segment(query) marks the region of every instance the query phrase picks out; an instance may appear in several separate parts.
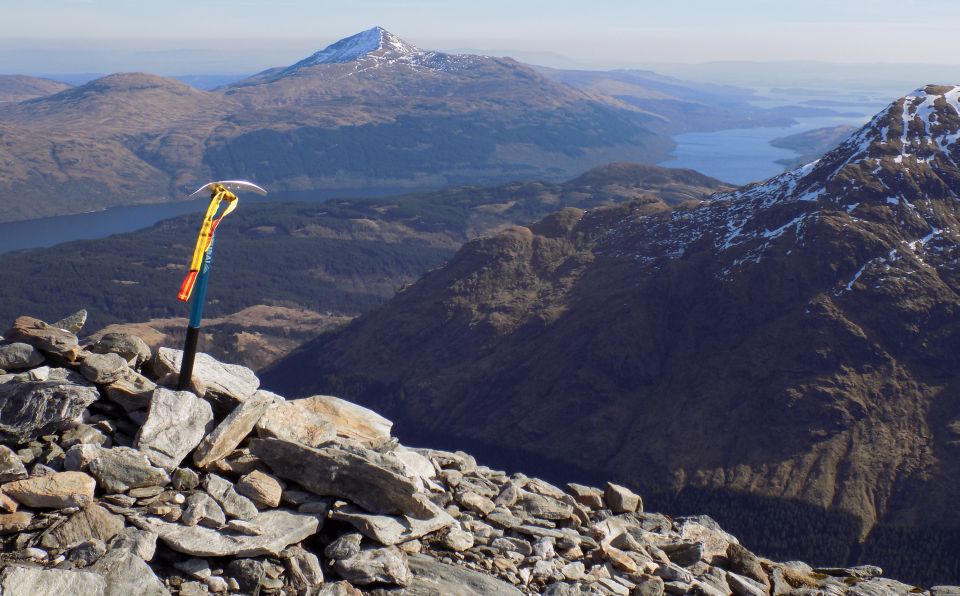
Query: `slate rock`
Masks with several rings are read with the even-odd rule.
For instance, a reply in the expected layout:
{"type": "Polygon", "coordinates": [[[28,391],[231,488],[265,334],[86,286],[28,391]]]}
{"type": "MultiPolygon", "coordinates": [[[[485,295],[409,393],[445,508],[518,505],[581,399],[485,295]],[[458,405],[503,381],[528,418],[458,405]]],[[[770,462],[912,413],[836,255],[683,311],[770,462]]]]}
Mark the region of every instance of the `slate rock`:
{"type": "Polygon", "coordinates": [[[236,486],[236,492],[248,498],[256,505],[261,508],[274,508],[280,505],[283,488],[280,482],[274,477],[259,471],[254,471],[241,477],[236,486]]]}
{"type": "Polygon", "coordinates": [[[67,560],[71,561],[77,568],[87,567],[95,562],[106,553],[107,549],[106,545],[102,540],[95,539],[77,544],[66,555],[67,560]]]}
{"type": "Polygon", "coordinates": [[[420,554],[408,555],[409,579],[405,591],[412,596],[424,596],[440,594],[456,594],[460,596],[519,596],[523,593],[509,584],[494,577],[458,566],[446,564],[430,556],[420,554]]]}
{"type": "Polygon", "coordinates": [[[605,489],[604,494],[605,501],[609,509],[615,513],[626,513],[642,511],[643,510],[641,497],[628,488],[612,483],[608,482],[605,489]]]}
{"type": "Polygon", "coordinates": [[[576,502],[593,510],[599,510],[604,508],[604,503],[603,498],[604,492],[598,488],[586,486],[570,482],[567,486],[569,494],[571,494],[576,502]]]}
{"type": "Polygon", "coordinates": [[[300,444],[309,447],[316,447],[333,441],[337,436],[337,429],[333,422],[324,416],[313,412],[306,400],[292,400],[279,403],[268,409],[258,422],[256,427],[258,436],[262,438],[274,438],[300,444]]]}
{"type": "Polygon", "coordinates": [[[189,392],[173,391],[163,388],[157,388],[152,395],[146,422],[141,427],[135,439],[135,446],[146,454],[153,464],[170,471],[178,467],[191,451],[196,447],[211,428],[213,421],[213,412],[209,403],[189,392]]]}
{"type": "Polygon", "coordinates": [[[156,576],[150,566],[140,557],[127,549],[111,549],[92,566],[90,570],[100,574],[105,582],[104,596],[129,596],[134,593],[140,596],[169,596],[169,592],[164,585],[156,576]]]}
{"type": "Polygon", "coordinates": [[[33,515],[28,512],[19,511],[15,513],[0,514],[0,535],[7,535],[21,532],[29,527],[33,521],[33,515]]]}
{"type": "Polygon", "coordinates": [[[29,344],[19,342],[15,342],[4,345],[0,345],[0,369],[8,371],[33,368],[41,365],[45,360],[43,356],[36,348],[29,344]]]}
{"type": "Polygon", "coordinates": [[[74,335],[79,334],[86,322],[89,313],[84,309],[81,309],[76,312],[64,318],[50,324],[53,327],[65,330],[74,335]]]}
{"type": "Polygon", "coordinates": [[[11,327],[3,336],[10,341],[27,343],[43,351],[60,356],[71,362],[75,360],[80,351],[76,335],[68,331],[48,324],[32,317],[23,316],[16,319],[11,327]]]}
{"type": "Polygon", "coordinates": [[[226,518],[224,512],[214,499],[204,492],[199,491],[190,495],[186,500],[186,506],[180,521],[187,526],[194,526],[198,524],[214,528],[218,528],[222,526],[226,523],[226,518]]]}
{"type": "Polygon", "coordinates": [[[136,555],[145,561],[151,561],[155,554],[158,535],[154,532],[132,527],[127,527],[117,534],[109,545],[111,550],[126,550],[136,555]]]}
{"type": "Polygon", "coordinates": [[[4,483],[25,478],[28,476],[27,471],[20,458],[9,448],[0,444],[0,483],[4,483]]]}
{"type": "Polygon", "coordinates": [[[69,449],[75,445],[84,444],[102,446],[107,443],[107,437],[102,432],[91,426],[84,424],[78,424],[62,433],[59,445],[64,449],[69,449]]]}
{"type": "Polygon", "coordinates": [[[737,573],[762,584],[768,590],[770,586],[770,579],[767,573],[762,566],[760,560],[757,556],[741,545],[737,543],[730,543],[725,553],[728,560],[729,569],[737,573]]]}
{"type": "Polygon", "coordinates": [[[125,377],[127,373],[130,369],[126,360],[117,354],[106,354],[86,353],[80,363],[79,369],[81,374],[90,381],[102,385],[111,384],[125,377]]]}
{"type": "Polygon", "coordinates": [[[93,502],[96,483],[95,479],[84,473],[70,471],[55,473],[45,476],[29,478],[8,483],[2,486],[2,491],[27,507],[62,509],[70,507],[84,507],[93,502]]]}
{"type": "Polygon", "coordinates": [[[660,547],[672,562],[683,567],[688,567],[702,560],[704,551],[704,544],[696,542],[681,542],[673,544],[661,544],[660,547]]]}
{"type": "Polygon", "coordinates": [[[235,579],[239,585],[240,590],[244,593],[253,593],[259,587],[265,575],[264,563],[258,559],[241,558],[235,559],[228,564],[226,571],[227,575],[235,579]]]}
{"type": "Polygon", "coordinates": [[[222,508],[228,516],[250,521],[258,515],[258,511],[253,502],[237,493],[232,483],[225,479],[214,474],[208,474],[203,483],[204,489],[222,508]]]}
{"type": "Polygon", "coordinates": [[[17,565],[9,565],[0,572],[0,594],[39,596],[64,596],[68,595],[99,596],[106,596],[106,580],[98,574],[82,571],[51,569],[47,569],[17,565]]]}
{"type": "Polygon", "coordinates": [[[41,537],[40,544],[46,548],[54,548],[65,550],[81,543],[96,540],[107,542],[119,533],[125,526],[123,517],[113,514],[94,502],[87,507],[73,514],[63,523],[46,531],[41,537]]]}
{"type": "Polygon", "coordinates": [[[100,397],[96,387],[88,385],[77,376],[65,372],[54,375],[52,370],[51,375],[46,381],[40,381],[0,384],[0,440],[9,443],[23,443],[69,427],[79,421],[84,410],[100,397]],[[75,384],[72,380],[79,380],[83,385],[75,384]]]}
{"type": "Polygon", "coordinates": [[[176,551],[200,557],[218,557],[222,556],[251,557],[263,555],[275,556],[289,545],[300,542],[316,533],[320,527],[321,521],[317,516],[293,513],[283,510],[274,510],[260,514],[252,521],[264,528],[264,534],[257,536],[233,535],[198,526],[191,527],[138,516],[130,516],[129,521],[141,529],[153,531],[170,548],[176,551]]]}
{"type": "Polygon", "coordinates": [[[106,333],[90,349],[93,353],[102,354],[115,354],[120,356],[132,366],[138,367],[149,360],[152,355],[151,350],[144,340],[137,336],[123,333],[106,333]]]}
{"type": "Polygon", "coordinates": [[[380,583],[403,586],[407,584],[410,573],[406,554],[394,546],[379,548],[364,548],[354,555],[344,559],[337,559],[330,565],[336,573],[351,583],[357,585],[365,585],[380,583]]]}
{"type": "Polygon", "coordinates": [[[320,445],[328,431],[323,428],[325,424],[333,424],[336,436],[355,441],[367,447],[377,447],[389,441],[392,422],[373,411],[345,400],[331,396],[314,396],[283,402],[271,409],[260,425],[260,436],[285,439],[312,447],[320,445]]]}
{"type": "Polygon", "coordinates": [[[114,382],[104,387],[104,392],[110,401],[119,405],[128,412],[149,407],[152,397],[157,387],[153,381],[131,369],[127,369],[124,375],[114,382]]]}
{"type": "Polygon", "coordinates": [[[431,518],[423,520],[402,516],[392,516],[372,514],[349,505],[330,510],[329,518],[349,523],[365,536],[383,545],[389,546],[399,544],[454,525],[456,520],[447,513],[435,506],[435,515],[431,518]]]}
{"type": "Polygon", "coordinates": [[[199,486],[200,478],[196,472],[188,468],[179,468],[171,474],[172,486],[177,490],[185,491],[188,490],[192,490],[199,486]]]}
{"type": "Polygon", "coordinates": [[[287,571],[286,575],[289,582],[298,594],[313,594],[319,586],[325,582],[320,562],[316,555],[298,546],[292,546],[281,553],[287,571]]]}
{"type": "Polygon", "coordinates": [[[415,483],[385,463],[381,454],[368,450],[349,450],[344,447],[335,445],[314,449],[286,441],[275,439],[257,439],[250,442],[250,451],[266,462],[277,476],[295,481],[319,496],[333,496],[350,500],[372,513],[381,514],[399,513],[419,519],[431,519],[435,513],[415,483]]]}
{"type": "Polygon", "coordinates": [[[767,586],[757,581],[738,574],[733,572],[727,572],[726,579],[729,588],[735,596],[765,596],[768,592],[767,586]]]}
{"type": "Polygon", "coordinates": [[[227,456],[244,440],[270,406],[275,402],[262,392],[258,392],[234,408],[232,412],[212,431],[202,439],[193,455],[194,464],[199,467],[205,468],[211,463],[227,456]]]}
{"type": "MultiPolygon", "coordinates": [[[[207,399],[219,408],[224,408],[228,411],[249,398],[257,391],[260,381],[250,369],[242,366],[222,363],[205,353],[197,353],[194,366],[190,387],[194,393],[207,399]]],[[[153,360],[153,367],[159,378],[168,375],[178,376],[181,363],[182,351],[168,348],[159,348],[153,360]]]]}
{"type": "Polygon", "coordinates": [[[152,466],[146,455],[134,449],[126,447],[115,447],[110,449],[102,449],[98,455],[90,462],[88,468],[91,474],[96,477],[98,482],[106,492],[119,493],[134,488],[165,485],[169,483],[169,477],[165,470],[152,466]]]}

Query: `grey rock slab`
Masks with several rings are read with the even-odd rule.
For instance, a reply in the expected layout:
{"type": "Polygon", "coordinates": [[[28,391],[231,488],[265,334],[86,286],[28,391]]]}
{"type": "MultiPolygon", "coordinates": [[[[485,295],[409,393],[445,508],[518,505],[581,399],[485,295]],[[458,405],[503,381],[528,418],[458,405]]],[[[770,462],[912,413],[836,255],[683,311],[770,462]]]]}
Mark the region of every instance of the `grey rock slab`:
{"type": "Polygon", "coordinates": [[[78,544],[67,553],[66,558],[79,568],[87,567],[95,562],[106,553],[107,548],[104,542],[100,540],[94,539],[78,544]]]}
{"type": "Polygon", "coordinates": [[[523,593],[509,584],[494,577],[458,566],[449,565],[427,555],[416,554],[408,556],[408,562],[410,577],[405,590],[410,596],[435,596],[443,594],[456,594],[462,596],[519,596],[523,593]]]}
{"type": "Polygon", "coordinates": [[[51,323],[51,326],[67,331],[73,334],[79,334],[86,322],[89,313],[84,309],[81,309],[76,312],[55,322],[51,323]]]}
{"type": "Polygon", "coordinates": [[[298,594],[312,594],[324,582],[324,578],[320,562],[316,555],[298,546],[292,546],[281,553],[285,563],[288,579],[298,594]]]}
{"type": "Polygon", "coordinates": [[[108,511],[95,503],[73,514],[63,523],[49,529],[41,535],[40,545],[46,548],[68,549],[80,543],[95,540],[107,542],[119,533],[125,526],[124,518],[108,511]]]}
{"type": "Polygon", "coordinates": [[[194,464],[199,467],[205,468],[211,463],[227,456],[244,440],[267,410],[274,402],[270,397],[258,392],[234,408],[232,412],[211,432],[202,439],[195,451],[193,457],[194,464]]]}
{"type": "Polygon", "coordinates": [[[79,421],[84,410],[100,397],[96,387],[89,385],[77,375],[56,374],[52,371],[46,381],[33,381],[0,384],[0,441],[16,443],[23,443],[54,432],[68,428],[79,421]],[[79,385],[72,381],[81,381],[79,385]]]}
{"type": "Polygon", "coordinates": [[[404,516],[395,516],[379,515],[367,513],[358,508],[348,505],[330,511],[329,518],[346,522],[352,525],[365,536],[383,545],[388,546],[399,544],[451,526],[456,523],[453,517],[437,507],[434,517],[426,520],[421,520],[404,516]]]}
{"type": "Polygon", "coordinates": [[[90,569],[102,576],[105,582],[104,596],[129,596],[134,593],[140,596],[169,596],[169,592],[153,572],[151,568],[140,556],[126,549],[111,549],[93,565],[90,569]]]}
{"type": "Polygon", "coordinates": [[[434,512],[425,495],[419,492],[417,484],[385,462],[382,455],[373,451],[360,449],[349,450],[345,447],[334,445],[314,449],[286,441],[275,439],[257,439],[250,442],[250,451],[267,463],[277,476],[295,481],[319,496],[333,496],[350,500],[370,512],[378,514],[391,514],[398,513],[419,519],[431,519],[434,512]]]}
{"type": "Polygon", "coordinates": [[[110,449],[101,449],[100,453],[89,463],[88,469],[105,491],[115,493],[124,492],[132,488],[167,485],[170,480],[166,471],[152,465],[144,453],[128,447],[115,447],[110,449]]]}
{"type": "Polygon", "coordinates": [[[142,529],[155,532],[168,547],[176,551],[200,557],[217,557],[221,556],[252,557],[263,555],[275,556],[289,545],[300,542],[316,533],[321,525],[321,519],[312,515],[298,514],[283,510],[275,510],[259,514],[253,521],[265,529],[261,536],[233,535],[198,526],[189,527],[152,518],[133,516],[129,518],[131,523],[142,529]]]}
{"type": "Polygon", "coordinates": [[[357,585],[365,585],[380,583],[406,586],[410,574],[406,554],[397,548],[392,546],[380,548],[365,548],[353,556],[345,559],[335,559],[331,565],[335,572],[351,583],[357,585]]]}
{"type": "Polygon", "coordinates": [[[346,559],[356,556],[360,551],[360,546],[364,537],[359,533],[348,533],[340,536],[327,545],[324,551],[325,556],[331,559],[346,559]]]}
{"type": "Polygon", "coordinates": [[[271,407],[258,422],[256,427],[258,436],[262,438],[276,438],[300,444],[309,447],[316,447],[332,441],[337,437],[337,427],[326,417],[313,411],[310,407],[310,403],[306,400],[293,400],[278,403],[271,407]]]}
{"type": "Polygon", "coordinates": [[[199,491],[190,495],[186,500],[186,507],[181,518],[181,522],[188,526],[194,526],[198,524],[210,527],[217,528],[223,526],[226,522],[226,518],[224,512],[214,499],[204,492],[199,491]]]}
{"type": "Polygon", "coordinates": [[[768,593],[767,589],[764,585],[757,581],[735,573],[727,571],[726,580],[729,588],[735,596],[764,596],[768,593]]]}
{"type": "Polygon", "coordinates": [[[256,470],[241,477],[236,486],[237,492],[253,501],[259,508],[273,508],[278,507],[282,497],[283,486],[279,480],[268,474],[256,470]]]}
{"type": "Polygon", "coordinates": [[[146,454],[153,464],[170,471],[174,470],[201,441],[211,428],[213,423],[213,412],[209,403],[189,392],[172,391],[164,388],[157,388],[152,396],[146,421],[137,434],[134,445],[146,454]]]}
{"type": "Polygon", "coordinates": [[[61,509],[72,507],[84,507],[93,502],[96,480],[85,473],[68,471],[24,479],[8,483],[2,486],[2,491],[20,503],[29,507],[61,509]]]}
{"type": "Polygon", "coordinates": [[[33,368],[41,365],[44,361],[43,355],[33,346],[27,343],[15,342],[10,344],[0,345],[0,369],[5,370],[17,370],[33,368]]]}
{"type": "Polygon", "coordinates": [[[154,532],[132,527],[127,527],[116,536],[110,544],[111,550],[128,550],[145,561],[151,561],[155,554],[158,535],[154,532]]]}
{"type": "Polygon", "coordinates": [[[126,360],[122,357],[116,354],[106,354],[86,353],[80,363],[79,371],[87,379],[92,382],[103,385],[114,383],[124,377],[130,369],[126,360]]]}
{"type": "Polygon", "coordinates": [[[235,559],[228,564],[226,571],[228,575],[236,580],[240,589],[245,593],[252,593],[259,587],[262,580],[265,576],[264,562],[254,559],[235,559]]]}
{"type": "Polygon", "coordinates": [[[152,355],[151,350],[144,340],[134,335],[119,333],[106,333],[90,348],[92,352],[100,354],[116,354],[122,357],[132,366],[139,366],[150,359],[152,355]]]}
{"type": "MultiPolygon", "coordinates": [[[[193,392],[220,405],[233,407],[251,397],[257,390],[260,383],[254,372],[243,366],[222,363],[205,353],[197,353],[190,385],[193,392]]],[[[168,348],[159,348],[153,361],[155,371],[160,378],[168,374],[178,375],[182,358],[182,351],[168,348]]]]}
{"type": "Polygon", "coordinates": [[[69,595],[98,596],[106,596],[106,580],[98,574],[84,571],[49,569],[16,565],[9,565],[0,572],[0,594],[15,596],[23,595],[36,596],[65,596],[69,595]]]}
{"type": "Polygon", "coordinates": [[[16,453],[6,446],[0,445],[0,483],[3,483],[26,478],[28,474],[26,469],[21,460],[16,453]]]}
{"type": "Polygon", "coordinates": [[[208,494],[221,506],[226,515],[244,520],[250,521],[257,516],[258,511],[253,502],[237,493],[232,483],[225,479],[214,474],[208,474],[204,481],[203,485],[208,494]]]}
{"type": "Polygon", "coordinates": [[[152,396],[157,387],[153,381],[129,368],[125,375],[116,381],[104,387],[104,392],[110,401],[119,405],[128,412],[149,407],[152,396]]]}
{"type": "Polygon", "coordinates": [[[389,441],[392,422],[373,411],[348,401],[332,396],[313,396],[280,403],[270,410],[261,422],[258,432],[259,436],[285,439],[312,447],[317,446],[330,439],[328,425],[333,425],[333,434],[342,438],[355,441],[366,447],[377,447],[389,441]]]}
{"type": "Polygon", "coordinates": [[[604,499],[608,507],[615,513],[623,513],[643,511],[642,501],[639,495],[627,488],[613,483],[608,482],[604,492],[604,499]]]}
{"type": "Polygon", "coordinates": [[[70,361],[74,361],[79,353],[78,339],[75,334],[63,329],[49,325],[41,320],[26,316],[16,318],[11,328],[3,336],[10,341],[27,343],[45,352],[56,354],[70,361]]]}

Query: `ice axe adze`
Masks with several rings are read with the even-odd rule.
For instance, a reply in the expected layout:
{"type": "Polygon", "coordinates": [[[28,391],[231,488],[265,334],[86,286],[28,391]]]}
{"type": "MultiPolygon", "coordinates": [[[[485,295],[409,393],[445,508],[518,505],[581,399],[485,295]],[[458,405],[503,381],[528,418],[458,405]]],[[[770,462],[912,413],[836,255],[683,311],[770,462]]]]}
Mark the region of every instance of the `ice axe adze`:
{"type": "Polygon", "coordinates": [[[250,182],[239,180],[209,182],[189,196],[192,198],[206,191],[211,191],[211,199],[198,236],[189,271],[183,282],[178,297],[184,303],[194,294],[184,346],[178,382],[178,390],[182,391],[190,388],[206,292],[207,284],[211,267],[215,232],[222,219],[236,208],[239,199],[233,191],[251,191],[261,195],[267,195],[266,190],[250,182]],[[217,213],[223,201],[227,201],[227,206],[217,218],[217,213]]]}

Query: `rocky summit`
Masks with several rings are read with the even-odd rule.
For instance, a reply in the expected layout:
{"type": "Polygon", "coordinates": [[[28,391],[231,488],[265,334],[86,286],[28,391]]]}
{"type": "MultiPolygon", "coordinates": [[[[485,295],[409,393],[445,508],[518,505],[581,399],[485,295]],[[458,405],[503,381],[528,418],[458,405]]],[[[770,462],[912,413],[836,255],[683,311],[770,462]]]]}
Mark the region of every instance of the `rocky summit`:
{"type": "Polygon", "coordinates": [[[15,596],[210,594],[314,595],[389,594],[434,595],[507,595],[518,594],[653,596],[664,594],[748,595],[779,594],[958,594],[960,588],[939,586],[926,590],[887,579],[879,567],[817,568],[798,562],[780,563],[758,556],[707,516],[675,518],[645,511],[639,494],[610,482],[601,489],[572,483],[561,488],[539,479],[489,469],[466,453],[404,447],[391,434],[392,423],[374,412],[329,395],[290,401],[262,389],[252,371],[204,356],[199,361],[190,391],[173,391],[179,352],[166,349],[144,354],[142,342],[131,336],[82,347],[72,331],[21,316],[0,341],[5,369],[0,377],[4,434],[0,440],[0,594],[15,596]]]}

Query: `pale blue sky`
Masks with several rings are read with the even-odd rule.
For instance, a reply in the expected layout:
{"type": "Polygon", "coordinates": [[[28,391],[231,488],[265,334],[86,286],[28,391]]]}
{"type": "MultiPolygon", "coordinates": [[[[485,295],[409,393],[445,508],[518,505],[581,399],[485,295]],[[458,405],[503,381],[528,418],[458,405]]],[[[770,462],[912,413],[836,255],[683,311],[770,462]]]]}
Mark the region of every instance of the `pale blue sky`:
{"type": "Polygon", "coordinates": [[[150,70],[164,74],[195,72],[248,72],[291,62],[337,39],[378,24],[413,43],[428,49],[456,50],[469,49],[493,53],[512,53],[529,61],[593,67],[619,67],[656,62],[700,62],[716,60],[823,60],[841,62],[918,62],[952,64],[960,62],[951,49],[960,20],[960,3],[955,0],[694,0],[657,1],[592,0],[586,3],[562,0],[343,0],[339,2],[312,0],[166,0],[158,3],[139,0],[3,0],[0,24],[0,71],[95,72],[118,70],[150,70]]]}

